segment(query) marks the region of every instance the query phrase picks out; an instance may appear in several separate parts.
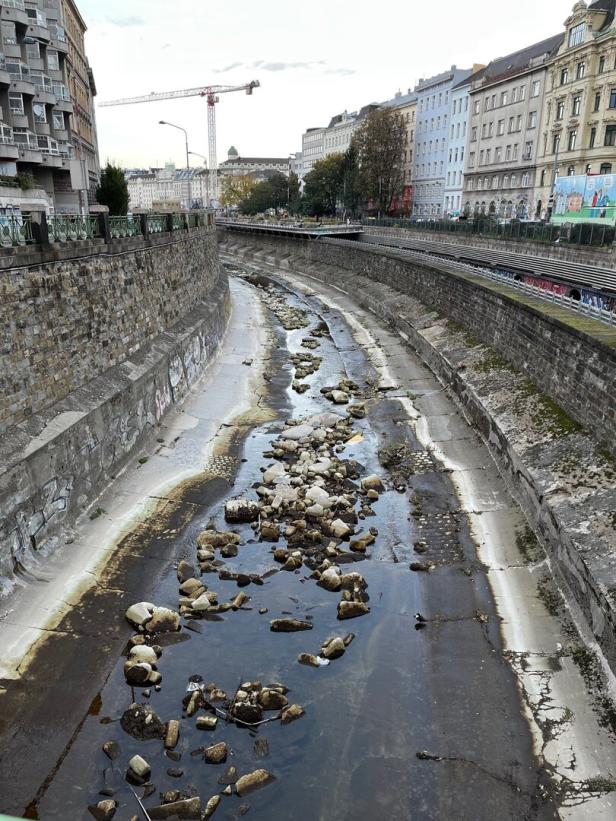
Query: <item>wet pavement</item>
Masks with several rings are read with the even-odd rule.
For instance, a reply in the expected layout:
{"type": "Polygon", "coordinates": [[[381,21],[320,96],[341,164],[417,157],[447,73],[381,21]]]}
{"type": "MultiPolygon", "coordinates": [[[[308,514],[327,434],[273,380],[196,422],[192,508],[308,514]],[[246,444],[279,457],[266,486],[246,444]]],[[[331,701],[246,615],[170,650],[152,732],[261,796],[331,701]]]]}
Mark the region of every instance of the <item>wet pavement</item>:
{"type": "MultiPolygon", "coordinates": [[[[246,814],[269,821],[300,819],[493,819],[614,818],[608,780],[616,765],[611,736],[599,727],[578,671],[557,653],[567,638],[537,596],[530,568],[516,546],[527,526],[484,449],[429,371],[384,329],[332,293],[317,295],[299,278],[288,277],[266,293],[262,277],[234,281],[234,300],[247,311],[260,295],[304,312],[306,327],[285,331],[273,311],[264,312],[272,328],[253,359],[238,355],[228,368],[255,372],[255,380],[240,387],[255,399],[217,430],[218,443],[205,454],[206,430],[187,422],[182,433],[166,436],[167,460],[152,468],[152,487],[168,473],[162,505],[139,507],[138,524],[128,516],[147,489],[133,478],[130,491],[101,504],[122,523],[122,534],[97,586],[65,613],[48,641],[41,643],[23,679],[6,680],[3,702],[19,720],[2,715],[1,810],[40,819],[91,818],[88,807],[109,796],[118,803],[115,819],[147,818],[125,778],[128,761],[138,753],[153,768],[143,807],[156,807],[167,790],[201,797],[201,807],[225,788],[218,782],[230,764],[242,775],[263,767],[276,779],[250,796],[222,795],[214,817],[229,820],[246,814]],[[257,501],[256,489],[285,422],[331,411],[346,418],[346,405],[333,405],[319,390],[343,379],[355,381],[360,389],[352,401],[365,403],[366,418],[351,418],[352,433],[338,458],[359,463],[359,479],[377,473],[387,488],[370,504],[374,514],[357,523],[356,532],[375,527],[379,534],[364,554],[344,551],[342,573],[359,572],[367,581],[368,615],[342,622],[336,618],[340,595],[317,586],[309,562],[288,573],[274,560],[273,550],[286,544],[263,541],[250,525],[225,523],[224,501],[241,496],[257,501]],[[237,610],[212,613],[200,620],[185,617],[180,632],[160,635],[160,688],[132,688],[125,682],[123,648],[133,632],[123,616],[128,606],[142,599],[178,611],[177,561],[195,562],[197,536],[209,527],[240,534],[238,556],[224,559],[224,570],[261,579],[241,588],[250,599],[237,610]],[[242,682],[284,683],[289,702],[301,705],[306,714],[288,725],[276,720],[252,729],[219,719],[215,731],[197,729],[197,715],[186,715],[187,688],[197,679],[233,694],[242,682]],[[121,728],[120,718],[133,701],[149,704],[163,721],[179,720],[180,738],[171,754],[159,739],[137,741],[121,728]],[[311,386],[303,395],[290,388],[295,374],[289,355],[306,352],[301,340],[324,323],[327,331],[309,353],[321,358],[319,370],[299,380],[311,386]],[[315,668],[298,664],[299,653],[317,654],[326,638],[355,634],[342,657],[315,668]],[[295,618],[312,624],[310,631],[272,633],[270,619],[295,618]],[[204,762],[202,747],[225,741],[229,750],[226,764],[204,762]],[[110,740],[118,743],[120,755],[112,763],[101,748],[110,740]]],[[[185,407],[190,418],[207,418],[213,392],[239,389],[232,372],[221,371],[220,379],[185,407]]],[[[208,572],[200,578],[222,603],[238,595],[239,585],[208,572]]]]}

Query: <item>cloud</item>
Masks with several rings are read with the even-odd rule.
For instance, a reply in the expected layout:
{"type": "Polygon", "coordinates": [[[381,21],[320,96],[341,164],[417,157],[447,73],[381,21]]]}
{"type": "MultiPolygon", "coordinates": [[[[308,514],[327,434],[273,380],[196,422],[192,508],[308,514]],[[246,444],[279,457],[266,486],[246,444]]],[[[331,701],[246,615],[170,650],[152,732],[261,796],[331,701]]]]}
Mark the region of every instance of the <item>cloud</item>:
{"type": "Polygon", "coordinates": [[[234,62],[222,68],[218,69],[214,69],[214,73],[225,73],[244,66],[244,63],[240,62],[234,62]]]}
{"type": "Polygon", "coordinates": [[[295,61],[291,62],[281,61],[271,61],[257,60],[250,63],[236,62],[230,64],[220,69],[214,69],[214,73],[224,73],[232,71],[239,68],[254,69],[258,69],[270,72],[281,72],[291,70],[308,70],[321,69],[327,74],[342,76],[348,76],[354,74],[356,70],[344,68],[325,68],[326,64],[325,60],[313,61],[295,61]]]}
{"type": "Polygon", "coordinates": [[[349,76],[355,74],[356,70],[352,69],[342,68],[335,69],[327,69],[325,73],[342,76],[349,76]]]}
{"type": "Polygon", "coordinates": [[[130,16],[118,18],[114,18],[107,16],[107,22],[113,25],[121,27],[134,27],[144,25],[145,22],[144,19],[136,16],[130,16]]]}

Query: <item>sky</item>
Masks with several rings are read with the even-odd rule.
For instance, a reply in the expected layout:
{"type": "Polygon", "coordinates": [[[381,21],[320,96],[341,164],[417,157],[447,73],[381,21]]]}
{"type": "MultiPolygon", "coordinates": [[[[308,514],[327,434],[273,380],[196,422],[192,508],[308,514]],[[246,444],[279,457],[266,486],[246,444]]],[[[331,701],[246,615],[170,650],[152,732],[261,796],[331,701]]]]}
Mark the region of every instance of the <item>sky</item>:
{"type": "MultiPolygon", "coordinates": [[[[241,92],[221,96],[217,109],[217,156],[222,162],[233,144],[242,156],[285,157],[301,149],[301,135],[307,128],[327,125],[333,115],[390,98],[413,87],[419,79],[437,74],[455,64],[463,69],[502,56],[561,32],[574,0],[516,0],[515,4],[483,0],[441,0],[437,3],[408,0],[311,0],[298,3],[280,0],[76,0],[87,25],[86,48],[98,88],[97,102],[212,84],[240,85],[256,79],[262,84],[250,97],[241,92]]],[[[190,150],[207,156],[206,104],[198,97],[127,106],[96,109],[101,159],[126,167],[157,167],[173,161],[178,168],[186,165],[183,134],[158,122],[163,119],[188,129],[190,150]]],[[[191,164],[201,165],[201,159],[192,156],[191,164]]]]}

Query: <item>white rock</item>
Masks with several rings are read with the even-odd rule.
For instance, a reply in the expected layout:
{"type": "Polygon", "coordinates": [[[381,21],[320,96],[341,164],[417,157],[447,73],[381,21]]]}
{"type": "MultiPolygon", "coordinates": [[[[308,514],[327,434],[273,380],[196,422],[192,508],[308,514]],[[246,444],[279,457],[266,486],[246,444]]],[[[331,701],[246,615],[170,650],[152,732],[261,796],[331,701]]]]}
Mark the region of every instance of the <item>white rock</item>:
{"type": "Polygon", "coordinates": [[[366,490],[380,490],[384,488],[382,481],[378,475],[373,474],[361,480],[362,489],[366,490]]]}
{"type": "Polygon", "coordinates": [[[264,472],[263,476],[263,480],[266,484],[270,484],[274,482],[278,479],[285,475],[285,471],[284,466],[280,463],[275,463],[264,472]]]}
{"type": "Polygon", "coordinates": [[[318,414],[311,417],[307,420],[307,423],[315,427],[320,427],[331,428],[338,422],[344,419],[344,417],[338,414],[331,412],[323,412],[325,413],[318,414]]]}
{"type": "Polygon", "coordinates": [[[332,534],[336,537],[341,539],[347,536],[351,533],[351,528],[346,523],[339,519],[337,519],[332,522],[330,526],[332,534]]]}
{"type": "Polygon", "coordinates": [[[129,607],[127,610],[125,615],[127,620],[132,624],[138,627],[142,627],[147,622],[151,619],[155,606],[154,604],[147,602],[140,602],[129,607]]]}
{"type": "Polygon", "coordinates": [[[313,426],[308,424],[301,424],[303,425],[294,426],[282,432],[281,436],[284,439],[298,441],[301,439],[310,437],[313,432],[313,426]]]}
{"type": "Polygon", "coordinates": [[[216,594],[212,594],[212,591],[207,591],[197,598],[191,605],[193,611],[198,612],[203,612],[208,610],[213,603],[212,598],[217,599],[216,594]]]}
{"type": "Polygon", "coordinates": [[[151,768],[148,762],[139,755],[134,755],[129,762],[129,767],[139,778],[147,778],[151,771],[151,768]]]}
{"type": "Polygon", "coordinates": [[[331,394],[333,402],[336,404],[347,404],[349,401],[349,397],[347,393],[343,391],[338,390],[334,390],[331,394]]]}
{"type": "Polygon", "coordinates": [[[324,515],[324,509],[322,505],[316,503],[306,508],[305,512],[308,517],[315,518],[322,518],[324,515]]]}
{"type": "Polygon", "coordinates": [[[332,503],[330,500],[329,494],[322,488],[317,485],[312,485],[306,492],[306,500],[319,505],[324,508],[330,508],[332,503]]]}
{"type": "Polygon", "coordinates": [[[138,645],[130,649],[129,659],[138,662],[145,662],[151,665],[156,665],[158,658],[155,651],[150,647],[146,645],[138,645]]]}
{"type": "Polygon", "coordinates": [[[331,591],[337,591],[341,588],[340,570],[334,567],[331,567],[323,572],[319,580],[322,586],[331,591]]]}
{"type": "Polygon", "coordinates": [[[162,632],[174,632],[178,630],[180,626],[180,621],[179,614],[172,610],[162,607],[154,607],[152,618],[146,625],[146,630],[151,633],[162,632]]]}

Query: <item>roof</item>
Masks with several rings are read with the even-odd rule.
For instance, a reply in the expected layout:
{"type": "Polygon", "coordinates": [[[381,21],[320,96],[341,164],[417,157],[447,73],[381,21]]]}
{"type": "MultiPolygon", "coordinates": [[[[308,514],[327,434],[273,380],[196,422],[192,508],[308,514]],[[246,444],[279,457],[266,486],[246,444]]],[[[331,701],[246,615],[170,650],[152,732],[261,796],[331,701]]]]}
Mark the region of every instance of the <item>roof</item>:
{"type": "Polygon", "coordinates": [[[606,17],[600,29],[600,32],[610,26],[614,19],[616,11],[616,0],[595,0],[595,2],[591,3],[588,8],[589,11],[606,11],[607,13],[606,17]]]}
{"type": "Polygon", "coordinates": [[[492,61],[484,68],[474,74],[470,79],[474,82],[481,79],[485,83],[490,83],[510,76],[514,76],[530,68],[532,61],[544,55],[550,56],[555,53],[563,42],[564,34],[560,33],[556,35],[527,47],[511,54],[500,57],[492,61]]]}
{"type": "Polygon", "coordinates": [[[391,99],[381,103],[381,107],[386,108],[394,108],[401,107],[417,102],[417,94],[414,92],[409,90],[408,94],[401,94],[400,92],[391,99]]]}

